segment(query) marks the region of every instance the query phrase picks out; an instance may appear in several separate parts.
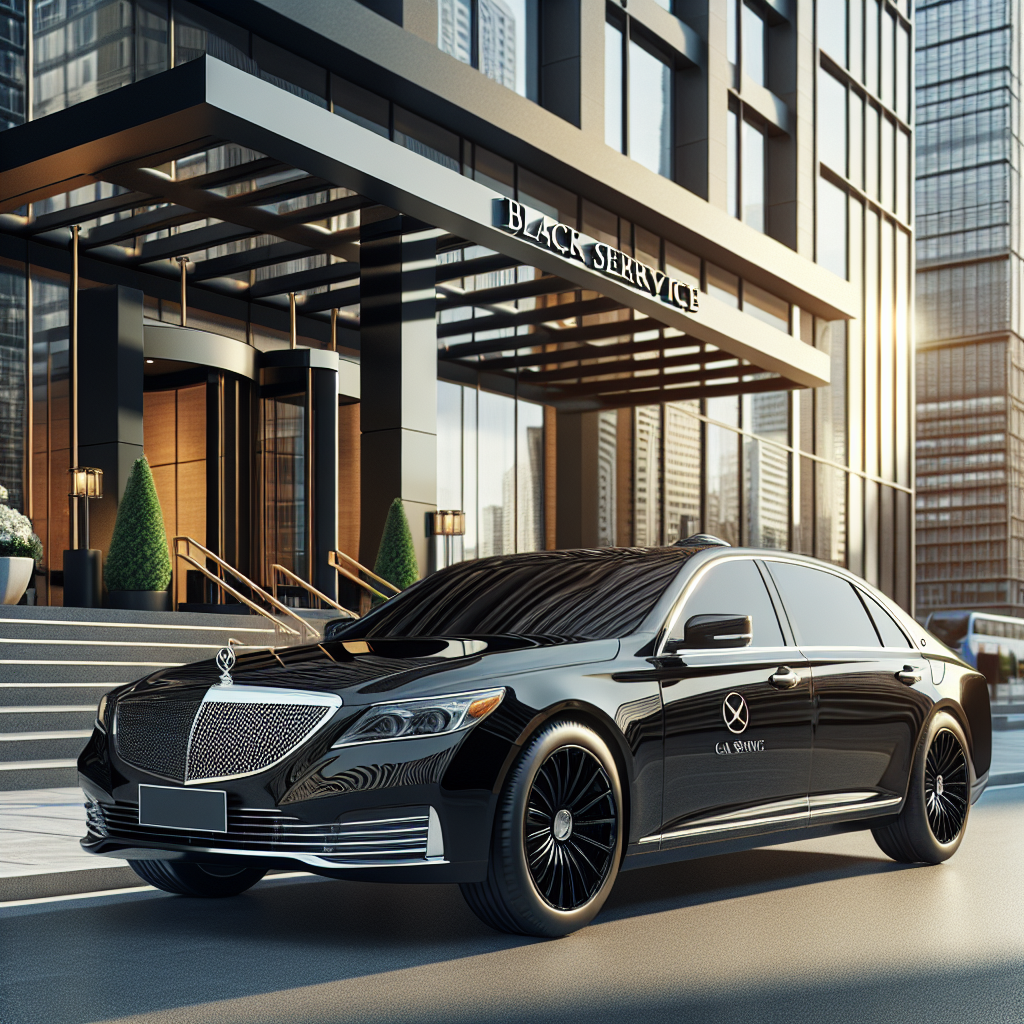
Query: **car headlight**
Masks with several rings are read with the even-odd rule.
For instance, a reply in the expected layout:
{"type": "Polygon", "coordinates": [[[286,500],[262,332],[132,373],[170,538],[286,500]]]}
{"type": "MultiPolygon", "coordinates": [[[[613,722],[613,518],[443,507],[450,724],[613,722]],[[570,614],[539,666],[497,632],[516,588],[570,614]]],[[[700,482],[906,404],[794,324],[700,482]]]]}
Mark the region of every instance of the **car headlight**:
{"type": "Polygon", "coordinates": [[[439,735],[467,729],[497,709],[506,691],[503,687],[494,690],[373,705],[349,727],[334,744],[333,748],[369,742],[439,735]]]}
{"type": "Polygon", "coordinates": [[[96,719],[96,726],[103,732],[107,732],[107,723],[106,719],[108,704],[108,694],[104,694],[100,699],[97,710],[96,719]]]}

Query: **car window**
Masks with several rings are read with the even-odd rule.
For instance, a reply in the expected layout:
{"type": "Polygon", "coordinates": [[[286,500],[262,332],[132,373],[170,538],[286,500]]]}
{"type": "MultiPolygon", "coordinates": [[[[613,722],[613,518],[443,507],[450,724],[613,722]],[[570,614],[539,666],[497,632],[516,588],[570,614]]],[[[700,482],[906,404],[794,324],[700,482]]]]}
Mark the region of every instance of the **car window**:
{"type": "Polygon", "coordinates": [[[767,590],[758,570],[751,559],[730,559],[709,568],[687,600],[672,630],[671,639],[683,639],[685,623],[691,616],[699,614],[730,614],[751,616],[753,629],[752,647],[783,646],[784,642],[780,626],[767,590]]]}
{"type": "Polygon", "coordinates": [[[768,567],[778,587],[798,643],[803,646],[856,647],[879,647],[879,639],[865,609],[851,584],[836,575],[808,566],[770,560],[768,567]]]}
{"type": "Polygon", "coordinates": [[[907,648],[912,646],[904,633],[893,618],[875,598],[861,591],[861,595],[864,600],[873,621],[885,647],[907,648]]]}

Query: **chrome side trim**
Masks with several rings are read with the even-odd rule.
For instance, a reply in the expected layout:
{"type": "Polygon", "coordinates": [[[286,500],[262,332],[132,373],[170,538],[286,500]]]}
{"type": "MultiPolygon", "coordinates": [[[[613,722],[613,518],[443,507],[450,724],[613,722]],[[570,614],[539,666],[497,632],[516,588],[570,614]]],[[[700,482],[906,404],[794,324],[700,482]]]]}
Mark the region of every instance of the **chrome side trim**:
{"type": "Polygon", "coordinates": [[[809,822],[813,819],[833,815],[840,815],[860,811],[885,809],[902,803],[902,797],[869,792],[852,792],[789,799],[742,810],[701,818],[683,828],[642,838],[638,841],[639,845],[683,838],[736,831],[743,829],[802,820],[809,822]]]}
{"type": "MultiPolygon", "coordinates": [[[[342,858],[330,859],[314,855],[271,851],[240,850],[192,846],[186,847],[134,847],[140,850],[164,849],[173,852],[184,851],[221,855],[229,857],[255,857],[263,859],[281,859],[295,861],[314,867],[334,869],[353,869],[395,867],[406,867],[449,864],[444,858],[429,859],[422,857],[410,858],[398,861],[346,861],[342,858]]],[[[123,857],[125,852],[121,850],[108,856],[123,857]]],[[[110,841],[120,843],[119,839],[112,837],[110,841]]],[[[126,841],[125,847],[131,848],[126,841]]]]}

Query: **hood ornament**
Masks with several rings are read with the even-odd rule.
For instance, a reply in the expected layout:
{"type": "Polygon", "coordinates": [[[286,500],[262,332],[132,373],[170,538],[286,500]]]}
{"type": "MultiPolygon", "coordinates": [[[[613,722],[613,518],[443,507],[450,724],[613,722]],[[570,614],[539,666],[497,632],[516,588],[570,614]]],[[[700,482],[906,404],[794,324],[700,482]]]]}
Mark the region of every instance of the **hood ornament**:
{"type": "Polygon", "coordinates": [[[215,662],[220,672],[220,685],[227,686],[233,685],[233,680],[230,673],[236,662],[236,656],[231,646],[227,646],[219,650],[215,657],[215,662]]]}

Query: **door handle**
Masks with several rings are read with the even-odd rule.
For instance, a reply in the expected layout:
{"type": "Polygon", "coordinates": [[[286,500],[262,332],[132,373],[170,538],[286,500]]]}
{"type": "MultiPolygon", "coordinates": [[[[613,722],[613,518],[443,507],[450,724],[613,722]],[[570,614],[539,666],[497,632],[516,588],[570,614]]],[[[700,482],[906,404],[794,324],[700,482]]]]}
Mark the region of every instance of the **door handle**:
{"type": "Polygon", "coordinates": [[[910,684],[920,682],[922,678],[922,673],[915,670],[913,666],[905,665],[902,671],[898,671],[896,674],[897,679],[906,684],[910,684]]]}
{"type": "Polygon", "coordinates": [[[769,682],[775,687],[781,689],[787,689],[792,688],[799,684],[801,680],[799,675],[787,666],[782,666],[769,678],[769,682]]]}

